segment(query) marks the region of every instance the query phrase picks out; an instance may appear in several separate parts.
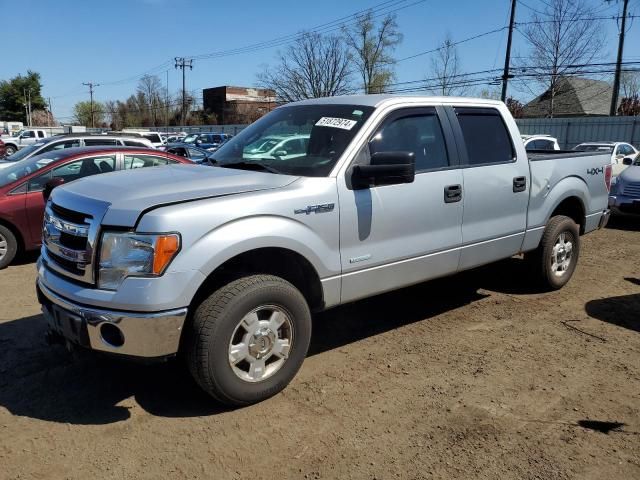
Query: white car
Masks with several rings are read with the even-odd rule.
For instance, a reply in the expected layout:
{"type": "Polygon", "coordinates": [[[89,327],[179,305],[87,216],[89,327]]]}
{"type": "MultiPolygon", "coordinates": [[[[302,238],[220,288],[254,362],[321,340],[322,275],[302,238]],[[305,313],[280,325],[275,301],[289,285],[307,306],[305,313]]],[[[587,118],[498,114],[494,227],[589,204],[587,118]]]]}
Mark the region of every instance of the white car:
{"type": "Polygon", "coordinates": [[[621,164],[624,157],[633,156],[637,154],[638,150],[633,146],[628,143],[622,142],[587,142],[579,144],[572,149],[576,151],[605,151],[611,154],[611,165],[621,164]]]}
{"type": "Polygon", "coordinates": [[[542,134],[537,135],[521,135],[523,142],[527,151],[553,150],[557,151],[561,150],[557,139],[548,135],[542,134]]]}
{"type": "Polygon", "coordinates": [[[163,135],[161,132],[153,131],[149,131],[131,130],[123,129],[122,132],[124,134],[135,134],[140,136],[150,141],[154,148],[157,148],[165,144],[167,140],[163,139],[163,135]]]}
{"type": "Polygon", "coordinates": [[[250,159],[274,158],[287,160],[293,158],[304,156],[307,152],[309,141],[309,134],[305,135],[275,135],[263,137],[255,142],[251,143],[244,148],[244,157],[250,159]]]}

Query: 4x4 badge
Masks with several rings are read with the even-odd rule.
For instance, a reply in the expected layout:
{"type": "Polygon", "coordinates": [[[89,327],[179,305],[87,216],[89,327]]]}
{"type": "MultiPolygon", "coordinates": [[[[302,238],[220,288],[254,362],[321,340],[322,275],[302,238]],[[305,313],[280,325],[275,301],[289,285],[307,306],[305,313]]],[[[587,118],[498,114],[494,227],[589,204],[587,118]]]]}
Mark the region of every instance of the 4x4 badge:
{"type": "Polygon", "coordinates": [[[303,209],[295,209],[293,214],[304,214],[308,215],[312,213],[321,213],[330,212],[334,210],[335,204],[333,203],[326,203],[328,204],[312,205],[308,206],[303,209]]]}

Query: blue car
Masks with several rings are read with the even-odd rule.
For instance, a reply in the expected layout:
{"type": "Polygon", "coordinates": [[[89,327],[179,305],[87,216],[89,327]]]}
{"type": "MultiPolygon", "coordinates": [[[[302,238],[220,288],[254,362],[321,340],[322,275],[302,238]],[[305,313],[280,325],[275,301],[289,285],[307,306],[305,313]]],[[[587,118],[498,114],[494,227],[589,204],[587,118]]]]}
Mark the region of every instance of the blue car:
{"type": "Polygon", "coordinates": [[[184,138],[182,142],[186,144],[191,144],[203,149],[211,151],[215,151],[216,150],[231,137],[231,135],[222,133],[197,133],[195,134],[191,134],[184,138]]]}

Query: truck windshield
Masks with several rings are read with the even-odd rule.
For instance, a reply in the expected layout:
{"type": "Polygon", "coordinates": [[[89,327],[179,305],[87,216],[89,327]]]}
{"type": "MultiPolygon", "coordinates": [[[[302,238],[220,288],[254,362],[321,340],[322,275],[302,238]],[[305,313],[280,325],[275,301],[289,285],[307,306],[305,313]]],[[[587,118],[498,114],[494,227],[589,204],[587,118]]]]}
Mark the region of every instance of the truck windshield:
{"type": "Polygon", "coordinates": [[[240,132],[237,136],[225,142],[214,155],[218,166],[234,168],[252,168],[299,176],[319,177],[328,175],[341,155],[373,111],[373,107],[361,106],[324,104],[326,105],[306,105],[282,107],[275,110],[240,132]]]}

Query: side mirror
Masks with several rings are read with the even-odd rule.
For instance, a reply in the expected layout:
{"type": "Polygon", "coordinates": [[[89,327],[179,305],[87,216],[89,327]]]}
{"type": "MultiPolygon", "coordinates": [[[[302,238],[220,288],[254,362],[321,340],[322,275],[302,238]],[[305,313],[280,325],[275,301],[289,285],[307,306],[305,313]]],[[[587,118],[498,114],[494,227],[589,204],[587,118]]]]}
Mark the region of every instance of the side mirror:
{"type": "Polygon", "coordinates": [[[632,165],[633,161],[634,160],[630,157],[626,157],[622,159],[622,164],[628,166],[632,165]]]}
{"type": "Polygon", "coordinates": [[[373,186],[390,185],[408,183],[412,183],[415,178],[415,156],[414,152],[398,151],[393,152],[377,152],[371,156],[371,160],[369,165],[354,165],[352,173],[352,185],[354,189],[363,189],[373,186]]]}
{"type": "Polygon", "coordinates": [[[53,189],[65,183],[64,179],[60,177],[56,177],[47,181],[45,185],[42,193],[45,201],[46,202],[50,196],[53,189]]]}
{"type": "Polygon", "coordinates": [[[278,150],[273,153],[273,156],[278,157],[286,156],[289,153],[285,150],[278,150]]]}

